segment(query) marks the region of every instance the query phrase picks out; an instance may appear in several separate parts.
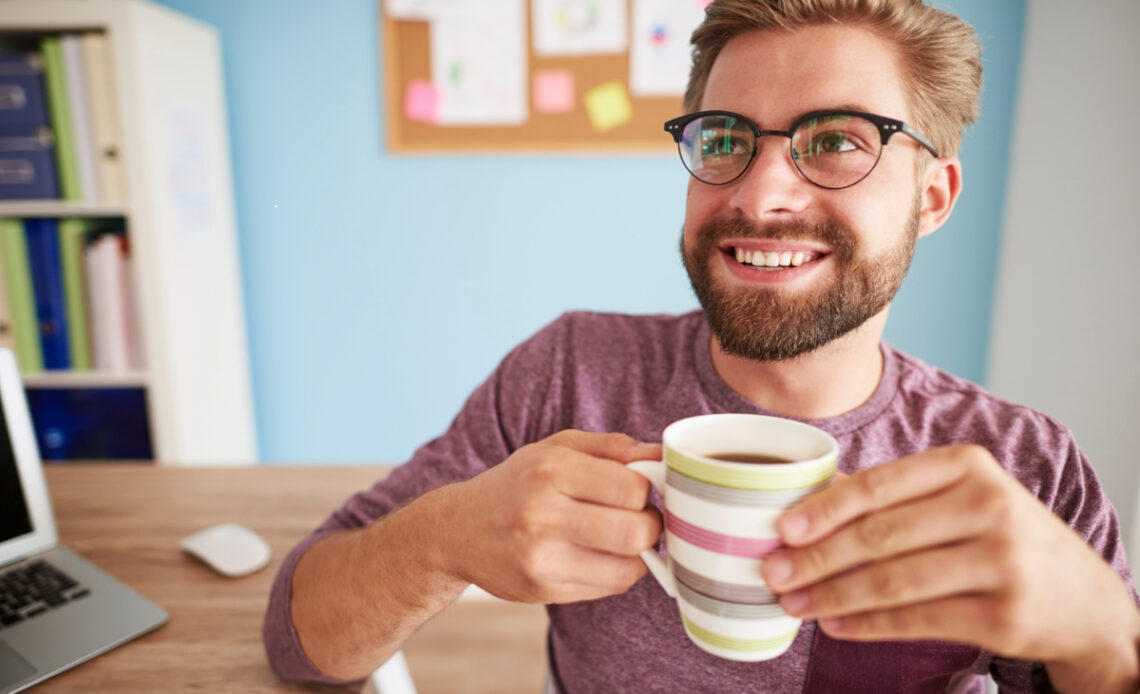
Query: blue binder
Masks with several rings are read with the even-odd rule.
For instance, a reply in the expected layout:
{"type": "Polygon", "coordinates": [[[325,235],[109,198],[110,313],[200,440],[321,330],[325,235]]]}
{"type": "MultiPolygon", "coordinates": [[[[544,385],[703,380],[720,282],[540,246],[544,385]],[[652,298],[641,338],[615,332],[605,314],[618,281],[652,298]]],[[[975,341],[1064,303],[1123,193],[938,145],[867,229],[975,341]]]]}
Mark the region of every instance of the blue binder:
{"type": "Polygon", "coordinates": [[[44,199],[59,198],[59,191],[52,131],[48,126],[21,125],[17,126],[0,126],[0,199],[44,199]]]}
{"type": "Polygon", "coordinates": [[[37,53],[0,53],[0,127],[11,126],[41,126],[50,124],[46,103],[42,61],[37,53]]]}
{"type": "Polygon", "coordinates": [[[46,218],[30,218],[24,220],[28,256],[40,333],[44,369],[67,369],[71,367],[66,305],[60,253],[60,245],[57,220],[46,218]]]}

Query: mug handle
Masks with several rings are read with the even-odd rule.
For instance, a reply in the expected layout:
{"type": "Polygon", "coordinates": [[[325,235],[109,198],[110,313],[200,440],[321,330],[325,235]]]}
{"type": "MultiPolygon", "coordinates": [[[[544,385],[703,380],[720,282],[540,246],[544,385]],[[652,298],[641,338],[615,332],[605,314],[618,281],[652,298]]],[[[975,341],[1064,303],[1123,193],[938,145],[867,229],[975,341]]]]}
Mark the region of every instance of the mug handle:
{"type": "MultiPolygon", "coordinates": [[[[653,546],[640,552],[640,556],[653,576],[665,591],[668,596],[675,599],[677,595],[675,580],[671,571],[653,546]]],[[[625,466],[646,478],[664,499],[665,489],[666,466],[664,461],[644,460],[630,463],[625,466]]]]}

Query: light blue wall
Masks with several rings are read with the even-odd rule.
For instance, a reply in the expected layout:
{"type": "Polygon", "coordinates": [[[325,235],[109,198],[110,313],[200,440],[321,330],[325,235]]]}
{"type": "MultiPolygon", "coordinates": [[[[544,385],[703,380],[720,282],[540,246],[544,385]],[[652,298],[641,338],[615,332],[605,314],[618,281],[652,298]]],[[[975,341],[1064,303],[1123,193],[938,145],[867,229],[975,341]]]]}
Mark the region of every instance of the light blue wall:
{"type": "MultiPolygon", "coordinates": [[[[512,346],[567,309],[678,313],[696,306],[676,250],[683,210],[685,175],[674,155],[391,156],[384,149],[377,0],[160,0],[164,4],[219,27],[223,43],[241,253],[261,454],[266,462],[403,461],[417,445],[442,432],[469,393],[512,346]]],[[[967,137],[963,153],[967,175],[966,192],[951,223],[921,244],[912,272],[892,312],[889,341],[975,381],[984,375],[988,328],[1024,9],[1024,0],[947,0],[939,3],[976,25],[986,44],[987,81],[982,122],[967,137]]]]}

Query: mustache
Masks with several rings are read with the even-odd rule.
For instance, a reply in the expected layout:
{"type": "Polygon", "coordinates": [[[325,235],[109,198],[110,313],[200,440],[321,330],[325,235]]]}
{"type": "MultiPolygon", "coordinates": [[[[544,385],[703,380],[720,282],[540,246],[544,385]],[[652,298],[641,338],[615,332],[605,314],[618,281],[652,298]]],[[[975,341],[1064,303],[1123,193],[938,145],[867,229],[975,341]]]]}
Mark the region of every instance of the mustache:
{"type": "Polygon", "coordinates": [[[748,219],[735,217],[715,217],[703,223],[698,229],[697,238],[700,245],[708,248],[726,239],[739,238],[810,241],[820,242],[829,246],[840,259],[852,258],[854,254],[854,234],[834,220],[825,220],[818,222],[810,222],[802,220],[792,220],[767,223],[762,225],[748,219]]]}

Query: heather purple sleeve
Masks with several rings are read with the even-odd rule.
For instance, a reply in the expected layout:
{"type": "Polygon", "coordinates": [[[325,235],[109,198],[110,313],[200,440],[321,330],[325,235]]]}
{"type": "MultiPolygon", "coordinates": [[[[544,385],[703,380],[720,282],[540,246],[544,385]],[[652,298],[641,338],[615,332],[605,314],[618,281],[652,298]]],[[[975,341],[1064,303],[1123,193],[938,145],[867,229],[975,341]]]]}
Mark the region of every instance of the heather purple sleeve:
{"type": "MultiPolygon", "coordinates": [[[[1019,469],[1015,474],[1039,499],[1076,532],[1118,573],[1131,592],[1134,602],[1139,599],[1132,583],[1132,572],[1127,562],[1119,521],[1098,480],[1092,465],[1077,446],[1071,434],[1064,426],[1039,414],[1042,424],[1032,442],[1022,439],[1020,450],[1010,451],[1019,469]]],[[[991,671],[1002,692],[1031,692],[1035,694],[1050,694],[1054,692],[1041,665],[998,658],[993,661],[991,671]]]]}
{"type": "Polygon", "coordinates": [[[316,542],[339,531],[365,526],[432,489],[470,478],[507,458],[515,449],[556,432],[558,424],[549,391],[558,380],[559,365],[563,356],[557,346],[566,324],[566,319],[560,319],[511,352],[488,379],[470,397],[446,432],[417,450],[410,461],[398,467],[371,488],[355,494],[287,555],[273,584],[263,627],[263,641],[271,668],[281,679],[344,683],[320,672],[304,653],[291,618],[290,605],[293,572],[302,555],[316,542]]]}

